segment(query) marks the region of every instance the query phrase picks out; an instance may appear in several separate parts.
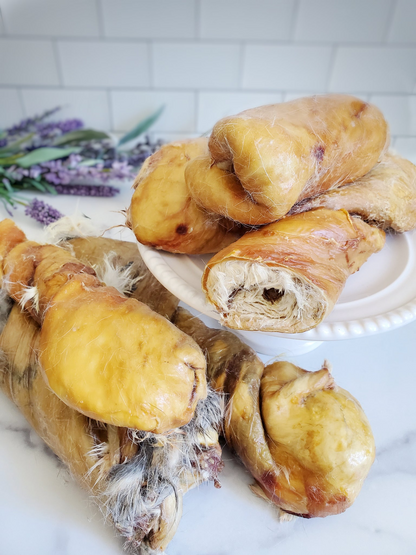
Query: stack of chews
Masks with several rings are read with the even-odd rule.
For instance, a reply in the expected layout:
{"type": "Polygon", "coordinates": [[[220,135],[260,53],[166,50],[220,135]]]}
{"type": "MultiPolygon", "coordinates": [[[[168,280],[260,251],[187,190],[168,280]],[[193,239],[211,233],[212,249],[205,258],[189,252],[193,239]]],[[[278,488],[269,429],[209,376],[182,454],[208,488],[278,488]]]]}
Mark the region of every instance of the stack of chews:
{"type": "Polygon", "coordinates": [[[283,361],[265,367],[254,351],[231,332],[209,328],[177,304],[178,300],[161,286],[144,265],[134,244],[97,237],[76,237],[69,228],[54,245],[31,242],[9,219],[0,223],[0,389],[13,400],[36,431],[67,466],[73,475],[92,495],[123,537],[131,554],[162,552],[174,535],[181,517],[183,493],[206,480],[216,484],[223,465],[218,438],[220,430],[255,479],[252,491],[277,505],[282,511],[308,518],[339,514],[353,503],[374,460],[375,448],[371,428],[359,403],[346,391],[336,386],[327,362],[319,371],[309,372],[283,361]]]}
{"type": "MultiPolygon", "coordinates": [[[[210,329],[178,305],[178,300],[162,287],[144,266],[135,244],[87,236],[66,221],[56,223],[54,245],[30,242],[10,219],[0,223],[0,386],[83,486],[90,491],[134,553],[164,551],[180,521],[183,493],[208,479],[217,484],[222,465],[218,435],[222,430],[226,440],[254,477],[253,491],[288,513],[309,518],[338,514],[353,503],[374,460],[375,446],[370,426],[357,400],[335,384],[328,362],[314,373],[282,361],[265,367],[254,351],[231,332],[210,329]]],[[[378,109],[352,97],[331,95],[254,109],[218,122],[210,138],[166,145],[146,161],[136,181],[128,221],[140,242],[177,253],[216,253],[205,269],[202,286],[228,326],[236,328],[300,332],[317,325],[333,307],[349,275],[384,245],[384,228],[402,232],[416,226],[415,185],[416,168],[409,162],[387,153],[388,127],[378,109]]]]}
{"type": "Polygon", "coordinates": [[[317,326],[332,310],[349,276],[385,244],[385,231],[405,232],[416,227],[416,167],[410,162],[387,151],[389,144],[388,126],[381,112],[374,106],[351,96],[333,94],[300,99],[291,102],[255,108],[221,120],[215,125],[209,138],[167,145],[147,160],[136,180],[128,221],[139,242],[172,252],[194,254],[217,253],[208,263],[202,278],[202,286],[208,300],[220,313],[223,324],[234,329],[300,333],[317,326]]]}

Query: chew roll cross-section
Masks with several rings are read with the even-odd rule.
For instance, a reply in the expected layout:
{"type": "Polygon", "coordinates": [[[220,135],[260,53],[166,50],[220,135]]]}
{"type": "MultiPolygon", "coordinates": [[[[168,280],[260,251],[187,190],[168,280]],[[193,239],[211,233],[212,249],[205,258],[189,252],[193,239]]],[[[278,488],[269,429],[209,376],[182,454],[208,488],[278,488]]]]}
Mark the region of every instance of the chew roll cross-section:
{"type": "Polygon", "coordinates": [[[192,159],[207,152],[207,138],[199,139],[172,143],[164,146],[145,161],[134,183],[134,191],[130,206],[127,212],[127,224],[133,231],[138,241],[146,245],[176,253],[199,254],[216,252],[237,239],[243,233],[233,221],[208,212],[196,204],[189,193],[184,174],[186,164],[192,159]]]}
{"type": "Polygon", "coordinates": [[[127,298],[112,287],[107,287],[97,278],[93,269],[80,262],[63,248],[26,241],[21,237],[21,242],[10,248],[14,243],[9,239],[17,229],[4,220],[0,225],[0,253],[2,257],[3,287],[13,300],[20,303],[41,326],[39,345],[39,363],[45,379],[57,396],[67,404],[90,417],[110,424],[159,433],[187,424],[191,419],[198,401],[206,396],[205,357],[195,342],[162,317],[137,300],[127,298]]]}
{"type": "Polygon", "coordinates": [[[364,220],[385,230],[392,229],[397,232],[405,232],[416,228],[416,166],[409,161],[395,154],[388,153],[366,175],[354,182],[332,190],[313,198],[307,199],[297,204],[292,208],[291,213],[298,213],[321,207],[335,210],[344,209],[353,214],[359,215],[364,220]]]}
{"type": "Polygon", "coordinates": [[[237,329],[296,333],[303,332],[316,326],[330,313],[342,290],[348,277],[359,269],[369,256],[382,248],[385,240],[384,232],[365,223],[358,218],[353,218],[344,210],[335,211],[324,209],[312,211],[288,217],[246,235],[233,244],[216,254],[208,263],[202,276],[202,286],[210,303],[214,305],[220,314],[224,325],[237,329]]]}
{"type": "Polygon", "coordinates": [[[186,179],[192,195],[199,205],[219,214],[245,224],[256,225],[273,222],[285,215],[295,203],[304,198],[314,196],[329,189],[355,180],[367,173],[378,161],[390,142],[387,124],[378,108],[352,96],[333,94],[298,99],[290,102],[258,107],[222,119],[214,126],[209,142],[209,153],[189,161],[186,170],[186,179]]]}

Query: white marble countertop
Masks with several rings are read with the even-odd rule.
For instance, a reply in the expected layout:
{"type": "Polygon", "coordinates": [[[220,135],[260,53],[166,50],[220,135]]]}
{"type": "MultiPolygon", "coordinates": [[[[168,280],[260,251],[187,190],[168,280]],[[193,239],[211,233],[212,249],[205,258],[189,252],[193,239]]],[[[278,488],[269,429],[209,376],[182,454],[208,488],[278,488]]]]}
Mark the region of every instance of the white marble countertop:
{"type": "MultiPolygon", "coordinates": [[[[176,535],[167,550],[167,555],[300,555],[365,555],[414,555],[416,551],[416,530],[413,520],[416,503],[416,403],[413,396],[416,386],[416,370],[413,342],[416,336],[416,321],[401,328],[375,336],[350,340],[325,342],[313,352],[289,359],[308,370],[319,369],[324,359],[331,361],[336,382],[359,399],[371,423],[377,446],[377,457],[358,499],[344,514],[324,519],[300,520],[280,524],[272,506],[254,496],[247,487],[253,480],[244,468],[228,451],[224,450],[225,467],[221,475],[222,488],[218,490],[210,483],[185,495],[183,516],[176,535]]],[[[84,492],[75,484],[56,458],[30,428],[11,401],[0,395],[0,555],[123,555],[122,543],[111,527],[106,526],[99,511],[84,492]]],[[[126,186],[116,199],[61,197],[45,199],[67,214],[73,213],[77,204],[85,214],[110,226],[122,223],[123,217],[117,212],[128,205],[130,192],[126,186]]],[[[15,219],[32,240],[40,237],[41,227],[27,219],[21,211],[16,211],[15,219]]]]}

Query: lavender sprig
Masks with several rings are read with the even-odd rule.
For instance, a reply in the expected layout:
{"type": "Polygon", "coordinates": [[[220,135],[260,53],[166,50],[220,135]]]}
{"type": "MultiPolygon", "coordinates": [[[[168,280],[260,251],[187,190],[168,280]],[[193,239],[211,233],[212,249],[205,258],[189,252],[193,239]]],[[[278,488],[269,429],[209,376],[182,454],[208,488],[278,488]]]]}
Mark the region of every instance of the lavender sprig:
{"type": "Polygon", "coordinates": [[[39,165],[43,178],[49,183],[53,185],[66,185],[84,180],[97,181],[105,183],[111,180],[134,180],[136,173],[133,167],[126,162],[113,161],[110,167],[104,168],[104,163],[97,161],[96,165],[91,166],[81,165],[82,157],[76,154],[72,154],[65,160],[55,160],[43,163],[39,165]]]}
{"type": "Polygon", "coordinates": [[[7,135],[13,136],[17,135],[24,134],[36,131],[36,126],[44,120],[54,114],[62,108],[56,107],[52,109],[44,112],[39,116],[35,116],[32,118],[27,118],[23,120],[17,124],[7,129],[6,130],[7,135]]]}
{"type": "Polygon", "coordinates": [[[113,197],[117,195],[120,191],[119,189],[111,186],[101,185],[56,185],[55,189],[58,194],[69,195],[85,196],[98,197],[113,197]]]}
{"type": "Polygon", "coordinates": [[[163,109],[161,108],[140,123],[117,142],[106,133],[92,129],[84,129],[82,120],[76,118],[55,122],[44,121],[60,108],[55,108],[35,117],[26,119],[4,131],[0,135],[0,200],[10,215],[10,209],[19,204],[27,205],[26,214],[45,224],[59,217],[59,211],[36,198],[28,205],[21,193],[28,189],[36,189],[42,193],[61,194],[101,197],[114,197],[120,190],[107,184],[110,181],[134,180],[138,168],[146,158],[160,148],[162,141],[153,141],[147,136],[130,150],[119,150],[120,145],[135,140],[150,127],[159,116],[163,109]]]}
{"type": "Polygon", "coordinates": [[[56,209],[50,205],[36,198],[34,198],[26,207],[24,214],[34,219],[40,223],[44,225],[49,225],[64,216],[56,209]]]}

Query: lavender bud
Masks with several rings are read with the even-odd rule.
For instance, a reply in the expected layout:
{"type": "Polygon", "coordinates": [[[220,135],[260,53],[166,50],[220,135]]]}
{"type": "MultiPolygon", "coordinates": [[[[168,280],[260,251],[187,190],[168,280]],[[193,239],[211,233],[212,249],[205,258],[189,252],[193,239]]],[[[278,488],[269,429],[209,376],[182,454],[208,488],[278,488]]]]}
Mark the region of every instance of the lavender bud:
{"type": "Polygon", "coordinates": [[[34,219],[40,223],[44,225],[48,225],[58,220],[63,216],[58,210],[51,206],[38,199],[34,198],[26,208],[25,210],[25,214],[30,217],[34,219]]]}
{"type": "Polygon", "coordinates": [[[118,194],[120,190],[116,188],[111,186],[99,185],[56,185],[55,188],[58,194],[72,195],[83,196],[106,197],[113,197],[118,194]]]}

